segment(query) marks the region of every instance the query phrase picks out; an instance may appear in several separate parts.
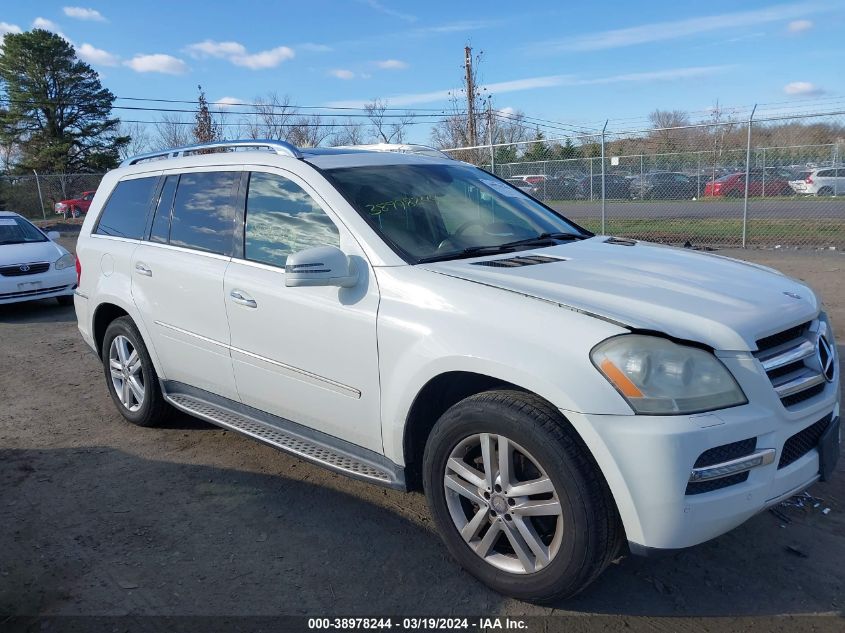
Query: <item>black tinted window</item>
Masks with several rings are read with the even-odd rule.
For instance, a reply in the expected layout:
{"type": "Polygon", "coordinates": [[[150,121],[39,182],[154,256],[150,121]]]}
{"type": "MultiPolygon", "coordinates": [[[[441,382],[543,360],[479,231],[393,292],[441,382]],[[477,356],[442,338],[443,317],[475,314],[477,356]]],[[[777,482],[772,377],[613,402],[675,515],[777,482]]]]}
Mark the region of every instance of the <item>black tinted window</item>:
{"type": "Polygon", "coordinates": [[[169,239],[171,218],[171,212],[174,196],[179,178],[177,175],[167,176],[158,199],[154,218],[150,233],[150,241],[160,243],[168,243],[169,239]]]}
{"type": "Polygon", "coordinates": [[[99,234],[137,239],[141,238],[143,234],[150,202],[158,179],[157,176],[120,181],[106,203],[100,216],[95,233],[99,234]]]}
{"type": "Polygon", "coordinates": [[[255,172],[250,175],[248,194],[244,246],[245,259],[283,267],[289,254],[312,247],[326,245],[339,246],[339,233],[336,226],[309,194],[292,181],[277,175],[255,172]]]}
{"type": "Polygon", "coordinates": [[[237,174],[233,172],[199,172],[182,174],[178,184],[172,211],[169,244],[220,254],[230,253],[234,226],[234,207],[232,203],[233,188],[237,174]]]}

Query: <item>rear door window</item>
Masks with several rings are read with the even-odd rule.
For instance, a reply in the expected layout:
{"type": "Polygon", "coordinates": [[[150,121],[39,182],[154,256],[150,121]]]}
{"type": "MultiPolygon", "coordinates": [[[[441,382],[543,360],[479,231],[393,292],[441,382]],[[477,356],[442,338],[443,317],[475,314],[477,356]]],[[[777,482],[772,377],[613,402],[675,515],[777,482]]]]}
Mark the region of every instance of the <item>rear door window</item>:
{"type": "Polygon", "coordinates": [[[132,179],[119,182],[111,194],[100,215],[95,230],[95,234],[135,239],[140,239],[143,234],[152,197],[158,181],[158,176],[132,179]]]}
{"type": "Polygon", "coordinates": [[[181,174],[176,191],[171,216],[169,244],[216,254],[231,254],[235,219],[234,195],[236,183],[239,179],[240,172],[213,171],[215,172],[194,172],[181,174]]]}
{"type": "Polygon", "coordinates": [[[169,241],[171,218],[171,214],[174,196],[179,178],[179,175],[168,175],[159,195],[155,213],[150,233],[149,241],[167,244],[169,241]]]}

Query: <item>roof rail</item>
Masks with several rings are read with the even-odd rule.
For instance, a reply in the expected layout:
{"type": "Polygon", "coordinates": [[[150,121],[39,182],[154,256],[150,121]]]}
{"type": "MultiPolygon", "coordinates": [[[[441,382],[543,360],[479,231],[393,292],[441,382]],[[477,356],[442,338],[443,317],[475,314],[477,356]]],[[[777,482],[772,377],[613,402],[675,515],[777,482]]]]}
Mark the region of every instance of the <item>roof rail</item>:
{"type": "Polygon", "coordinates": [[[120,167],[126,167],[150,160],[159,159],[174,158],[205,150],[220,150],[232,148],[267,148],[277,154],[302,159],[302,154],[297,147],[284,141],[265,139],[243,139],[245,140],[218,141],[187,146],[143,154],[129,158],[121,162],[120,167]]]}

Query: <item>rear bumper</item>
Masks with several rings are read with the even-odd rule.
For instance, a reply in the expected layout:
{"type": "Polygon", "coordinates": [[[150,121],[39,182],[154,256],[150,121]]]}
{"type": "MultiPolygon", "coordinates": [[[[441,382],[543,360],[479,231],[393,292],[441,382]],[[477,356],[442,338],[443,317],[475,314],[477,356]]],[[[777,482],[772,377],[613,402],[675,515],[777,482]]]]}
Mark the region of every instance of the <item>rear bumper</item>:
{"type": "MultiPolygon", "coordinates": [[[[633,553],[686,548],[714,538],[736,527],[755,514],[805,489],[820,478],[819,450],[814,447],[802,447],[799,456],[789,463],[781,460],[787,440],[828,416],[832,419],[839,417],[839,395],[836,385],[829,385],[824,394],[799,417],[778,414],[770,408],[752,404],[711,413],[686,416],[620,416],[592,415],[564,412],[576,427],[594,432],[593,452],[614,496],[633,553]],[[705,451],[750,439],[755,438],[755,445],[748,453],[775,451],[771,461],[764,460],[725,485],[726,479],[719,484],[724,487],[688,487],[695,464],[705,451]]],[[[734,455],[708,463],[712,466],[731,461],[734,455]]]]}
{"type": "Polygon", "coordinates": [[[76,273],[73,267],[55,271],[51,263],[50,269],[43,273],[10,277],[0,276],[0,305],[60,296],[67,296],[72,295],[76,284],[76,273]]]}

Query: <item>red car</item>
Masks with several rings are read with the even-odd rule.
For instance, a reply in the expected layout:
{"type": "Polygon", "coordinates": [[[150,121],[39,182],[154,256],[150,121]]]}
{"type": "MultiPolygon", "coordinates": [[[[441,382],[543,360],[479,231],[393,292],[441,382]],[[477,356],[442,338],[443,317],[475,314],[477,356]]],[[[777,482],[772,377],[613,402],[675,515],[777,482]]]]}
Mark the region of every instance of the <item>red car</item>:
{"type": "Polygon", "coordinates": [[[95,193],[95,191],[85,191],[77,198],[59,201],[54,205],[54,209],[57,214],[61,214],[66,218],[72,217],[77,218],[87,213],[95,193]]]}
{"type": "MultiPolygon", "coordinates": [[[[794,193],[787,179],[782,175],[759,169],[749,171],[748,193],[750,197],[791,195],[794,193]]],[[[727,175],[707,183],[704,190],[704,196],[742,197],[745,193],[745,172],[740,172],[727,175]]]]}

